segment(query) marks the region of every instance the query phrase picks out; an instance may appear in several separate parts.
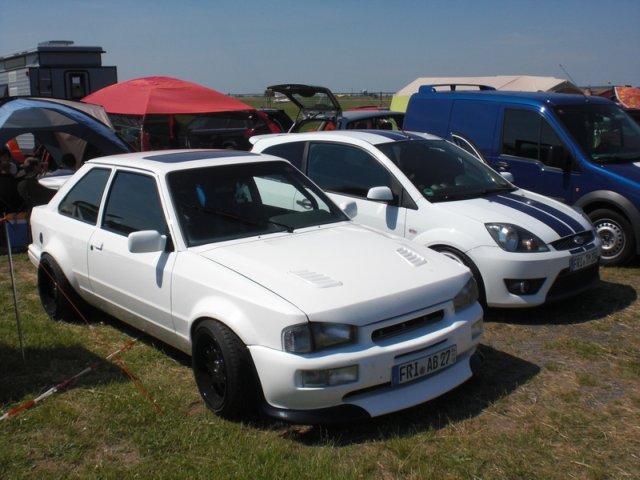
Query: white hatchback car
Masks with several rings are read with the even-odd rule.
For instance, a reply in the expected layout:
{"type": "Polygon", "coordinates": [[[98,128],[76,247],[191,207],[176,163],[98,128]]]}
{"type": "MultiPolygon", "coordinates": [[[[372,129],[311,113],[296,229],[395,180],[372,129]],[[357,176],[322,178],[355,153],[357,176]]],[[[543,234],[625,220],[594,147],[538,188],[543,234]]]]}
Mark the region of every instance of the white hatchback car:
{"type": "Polygon", "coordinates": [[[362,419],[395,411],[427,401],[459,385],[472,375],[471,361],[482,334],[482,313],[475,283],[468,269],[425,247],[353,223],[326,195],[288,162],[269,156],[242,152],[196,151],[147,152],[100,158],[87,162],[58,192],[48,205],[34,208],[30,220],[34,240],[27,253],[38,269],[38,286],[44,309],[54,318],[66,318],[74,312],[67,298],[79,298],[191,355],[196,382],[206,405],[220,416],[239,417],[260,403],[268,414],[284,420],[308,423],[362,419]]]}
{"type": "Polygon", "coordinates": [[[598,281],[601,242],[588,218],[572,208],[543,196],[517,188],[485,164],[454,144],[432,135],[407,132],[354,130],[271,135],[252,137],[253,151],[273,154],[289,160],[328,193],[339,204],[355,200],[357,208],[349,214],[358,222],[410,239],[439,251],[468,266],[476,277],[483,301],[490,307],[529,307],[571,296],[583,291],[598,281]]]}

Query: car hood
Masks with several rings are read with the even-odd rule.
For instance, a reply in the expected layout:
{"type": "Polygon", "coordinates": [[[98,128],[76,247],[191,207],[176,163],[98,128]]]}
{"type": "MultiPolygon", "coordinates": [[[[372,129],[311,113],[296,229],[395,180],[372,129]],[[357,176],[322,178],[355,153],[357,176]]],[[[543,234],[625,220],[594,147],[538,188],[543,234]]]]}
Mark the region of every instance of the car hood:
{"type": "Polygon", "coordinates": [[[414,311],[452,299],[469,279],[467,268],[425,247],[353,224],[348,224],[301,231],[286,235],[215,247],[200,253],[205,257],[235,271],[285,299],[303,311],[310,320],[348,323],[362,325],[414,311]]]}
{"type": "Polygon", "coordinates": [[[591,224],[581,215],[571,207],[537,194],[519,189],[515,191],[463,200],[437,203],[438,208],[443,209],[449,218],[464,217],[474,221],[483,223],[500,222],[513,224],[523,228],[538,236],[542,240],[547,243],[593,228],[591,224]]]}

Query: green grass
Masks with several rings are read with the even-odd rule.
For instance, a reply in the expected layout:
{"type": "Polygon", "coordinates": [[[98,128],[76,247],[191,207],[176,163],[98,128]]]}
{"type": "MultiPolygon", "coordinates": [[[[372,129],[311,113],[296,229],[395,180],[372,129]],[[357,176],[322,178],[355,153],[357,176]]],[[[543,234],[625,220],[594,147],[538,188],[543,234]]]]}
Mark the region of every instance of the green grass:
{"type": "MultiPolygon", "coordinates": [[[[338,100],[342,109],[346,110],[359,107],[370,106],[389,108],[392,97],[389,95],[385,95],[376,97],[368,96],[352,95],[354,96],[340,96],[338,100]]],[[[258,108],[264,107],[271,108],[276,108],[284,110],[294,120],[299,109],[289,101],[280,103],[276,103],[268,97],[260,96],[242,96],[237,99],[253,107],[258,108]]]]}
{"type": "Polygon", "coordinates": [[[206,409],[198,395],[188,357],[97,312],[89,315],[90,325],[50,321],[40,307],[35,282],[35,271],[24,254],[14,255],[20,317],[24,336],[26,363],[21,359],[6,255],[0,257],[0,413],[10,410],[74,374],[134,337],[140,340],[120,357],[125,366],[139,381],[163,413],[159,413],[135,385],[114,363],[107,363],[79,379],[73,386],[0,423],[0,478],[109,478],[397,479],[616,479],[639,478],[640,450],[640,384],[638,380],[640,349],[639,267],[601,269],[602,281],[594,291],[561,304],[524,311],[488,311],[482,349],[486,360],[479,375],[445,396],[409,410],[358,424],[331,428],[289,425],[260,418],[231,422],[219,419],[206,409]]]}

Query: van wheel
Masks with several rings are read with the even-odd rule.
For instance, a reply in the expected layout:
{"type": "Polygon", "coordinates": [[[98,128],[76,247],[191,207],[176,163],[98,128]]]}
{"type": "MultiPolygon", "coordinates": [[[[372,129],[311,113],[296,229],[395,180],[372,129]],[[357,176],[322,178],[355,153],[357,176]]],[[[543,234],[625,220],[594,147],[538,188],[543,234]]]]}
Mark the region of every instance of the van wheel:
{"type": "Polygon", "coordinates": [[[233,419],[241,417],[256,409],[258,397],[257,386],[254,368],[248,351],[245,345],[231,330],[221,323],[213,320],[205,320],[197,326],[193,336],[192,353],[192,362],[195,379],[200,393],[207,407],[223,418],[233,419]]]}
{"type": "Polygon", "coordinates": [[[479,297],[479,301],[483,307],[486,307],[486,293],[481,274],[476,266],[470,258],[463,253],[451,247],[443,246],[434,246],[433,249],[455,261],[464,265],[469,268],[478,286],[479,297]]]}
{"type": "Polygon", "coordinates": [[[631,259],[634,251],[635,243],[635,239],[631,225],[625,217],[614,211],[606,209],[599,209],[590,213],[589,215],[602,242],[602,251],[601,264],[608,266],[617,266],[622,265],[631,259]]]}
{"type": "Polygon", "coordinates": [[[53,258],[47,254],[43,254],[40,260],[37,276],[37,282],[38,290],[42,306],[46,313],[54,320],[77,320],[79,316],[75,306],[79,305],[80,301],[79,297],[73,289],[59,266],[53,258]]]}

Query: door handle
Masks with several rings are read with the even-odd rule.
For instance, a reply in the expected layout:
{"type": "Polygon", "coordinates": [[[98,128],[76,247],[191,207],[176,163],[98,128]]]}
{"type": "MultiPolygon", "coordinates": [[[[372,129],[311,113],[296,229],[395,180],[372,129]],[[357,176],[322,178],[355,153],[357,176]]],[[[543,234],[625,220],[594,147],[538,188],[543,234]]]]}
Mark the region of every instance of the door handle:
{"type": "Polygon", "coordinates": [[[495,163],[495,165],[496,169],[503,170],[509,170],[509,165],[507,162],[501,161],[499,161],[495,163]]]}
{"type": "Polygon", "coordinates": [[[91,250],[95,249],[101,251],[103,248],[103,242],[99,242],[92,244],[90,248],[92,249],[91,250]]]}

